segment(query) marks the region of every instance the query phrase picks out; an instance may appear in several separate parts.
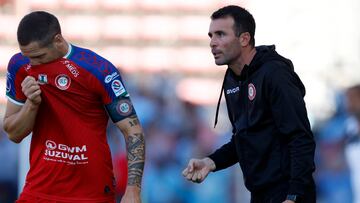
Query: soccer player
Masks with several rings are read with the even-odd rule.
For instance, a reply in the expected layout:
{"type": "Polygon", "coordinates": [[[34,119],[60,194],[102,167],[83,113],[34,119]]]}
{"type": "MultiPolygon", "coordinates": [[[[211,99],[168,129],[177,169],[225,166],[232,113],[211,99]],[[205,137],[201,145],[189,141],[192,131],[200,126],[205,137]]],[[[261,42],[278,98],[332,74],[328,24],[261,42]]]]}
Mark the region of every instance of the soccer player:
{"type": "MultiPolygon", "coordinates": [[[[243,172],[245,184],[251,194],[251,203],[292,203],[296,202],[311,203],[316,201],[315,185],[312,175],[315,169],[314,160],[315,143],[308,119],[304,100],[305,88],[295,71],[291,61],[278,54],[275,50],[275,46],[255,46],[255,21],[253,17],[246,9],[236,6],[225,6],[212,14],[209,32],[211,50],[217,65],[227,65],[222,91],[224,91],[233,134],[231,140],[209,156],[202,159],[191,159],[182,173],[187,179],[197,183],[203,181],[211,171],[218,171],[239,163],[243,172]]],[[[221,93],[218,105],[218,111],[221,97],[221,93]]]]}
{"type": "Polygon", "coordinates": [[[4,120],[4,128],[10,140],[19,143],[32,132],[30,155],[30,167],[23,190],[17,202],[21,203],[46,202],[69,202],[106,203],[115,202],[114,186],[115,182],[113,172],[111,155],[106,138],[106,128],[109,117],[114,122],[124,135],[126,141],[128,164],[128,183],[122,202],[140,203],[141,182],[144,166],[145,146],[143,132],[128,93],[125,88],[120,74],[114,65],[102,57],[89,50],[75,46],[67,42],[62,36],[59,22],[55,16],[47,12],[37,11],[24,16],[18,25],[17,38],[21,52],[14,55],[11,59],[8,66],[6,94],[8,98],[4,120]]]}

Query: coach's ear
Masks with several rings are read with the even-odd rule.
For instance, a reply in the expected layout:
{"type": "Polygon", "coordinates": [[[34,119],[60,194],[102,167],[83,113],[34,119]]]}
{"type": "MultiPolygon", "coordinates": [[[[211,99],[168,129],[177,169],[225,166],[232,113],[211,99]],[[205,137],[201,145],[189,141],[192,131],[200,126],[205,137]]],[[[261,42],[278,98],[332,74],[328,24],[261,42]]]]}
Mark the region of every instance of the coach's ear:
{"type": "Polygon", "coordinates": [[[239,38],[241,46],[244,47],[249,45],[250,43],[251,37],[249,32],[244,32],[242,33],[241,33],[239,38]]]}

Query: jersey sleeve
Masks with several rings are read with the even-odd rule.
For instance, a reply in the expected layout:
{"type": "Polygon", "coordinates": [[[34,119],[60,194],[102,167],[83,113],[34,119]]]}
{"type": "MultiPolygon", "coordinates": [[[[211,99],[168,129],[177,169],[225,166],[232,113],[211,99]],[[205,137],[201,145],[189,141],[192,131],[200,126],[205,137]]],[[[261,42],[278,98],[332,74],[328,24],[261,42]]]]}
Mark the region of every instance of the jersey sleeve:
{"type": "Polygon", "coordinates": [[[114,67],[111,68],[112,72],[110,74],[104,77],[104,82],[109,98],[104,98],[105,100],[109,100],[105,103],[105,107],[110,117],[114,123],[124,119],[135,114],[136,114],[134,107],[131,101],[130,96],[125,87],[124,83],[118,70],[114,67]]]}
{"type": "Polygon", "coordinates": [[[25,66],[28,65],[28,59],[24,57],[19,53],[18,53],[11,58],[8,64],[7,70],[6,89],[6,95],[9,100],[13,103],[18,105],[22,105],[24,104],[26,100],[26,96],[24,95],[22,91],[21,84],[23,80],[26,76],[25,66]]]}
{"type": "Polygon", "coordinates": [[[126,89],[120,73],[118,69],[110,62],[104,58],[89,50],[83,49],[75,48],[74,53],[70,59],[76,62],[77,64],[86,69],[94,75],[96,79],[91,85],[100,96],[103,103],[110,117],[114,123],[122,120],[137,113],[135,111],[129,95],[126,89]]]}

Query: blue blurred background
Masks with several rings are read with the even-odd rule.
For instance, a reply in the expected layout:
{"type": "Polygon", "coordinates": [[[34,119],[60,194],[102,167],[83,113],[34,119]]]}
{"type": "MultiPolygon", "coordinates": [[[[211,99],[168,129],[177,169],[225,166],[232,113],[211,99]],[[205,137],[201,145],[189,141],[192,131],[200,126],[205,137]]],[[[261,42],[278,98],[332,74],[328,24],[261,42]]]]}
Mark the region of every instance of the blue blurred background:
{"type": "MultiPolygon", "coordinates": [[[[318,202],[335,203],[360,203],[360,143],[353,137],[359,137],[359,125],[347,111],[347,100],[344,93],[347,87],[360,83],[360,0],[310,0],[296,1],[276,0],[270,1],[252,0],[0,0],[0,88],[3,92],[0,97],[0,114],[3,119],[5,104],[6,67],[11,56],[18,51],[16,31],[20,19],[30,11],[45,10],[56,15],[60,22],[64,37],[71,43],[91,49],[108,59],[118,67],[122,74],[146,134],[146,165],[144,175],[142,192],[144,203],[212,203],[249,202],[249,194],[244,186],[241,171],[238,165],[219,172],[210,174],[204,183],[196,184],[185,181],[181,174],[189,159],[193,157],[202,158],[230,140],[231,130],[227,117],[225,102],[221,106],[218,126],[214,130],[213,125],[217,98],[220,92],[221,84],[226,67],[217,67],[210,52],[207,34],[211,12],[225,5],[232,4],[244,6],[253,14],[257,23],[256,44],[275,44],[279,53],[292,60],[307,89],[306,102],[309,116],[317,143],[316,161],[317,169],[315,175],[318,192],[318,202]]],[[[29,138],[18,145],[10,142],[2,130],[0,136],[0,203],[12,203],[21,190],[28,167],[29,138]]],[[[120,197],[126,184],[125,173],[126,167],[124,141],[119,131],[110,122],[108,132],[114,163],[114,168],[118,181],[118,196],[120,197]]]]}

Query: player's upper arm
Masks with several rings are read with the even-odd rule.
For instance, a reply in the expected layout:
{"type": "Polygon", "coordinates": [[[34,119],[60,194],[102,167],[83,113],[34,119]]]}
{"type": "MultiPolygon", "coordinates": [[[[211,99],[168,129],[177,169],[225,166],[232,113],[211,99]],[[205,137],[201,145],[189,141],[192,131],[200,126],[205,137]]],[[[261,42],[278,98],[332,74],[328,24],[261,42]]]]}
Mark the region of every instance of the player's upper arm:
{"type": "Polygon", "coordinates": [[[5,119],[14,114],[15,114],[21,110],[22,106],[14,103],[9,100],[8,99],[6,106],[6,110],[4,118],[4,122],[5,120],[5,119]]]}

